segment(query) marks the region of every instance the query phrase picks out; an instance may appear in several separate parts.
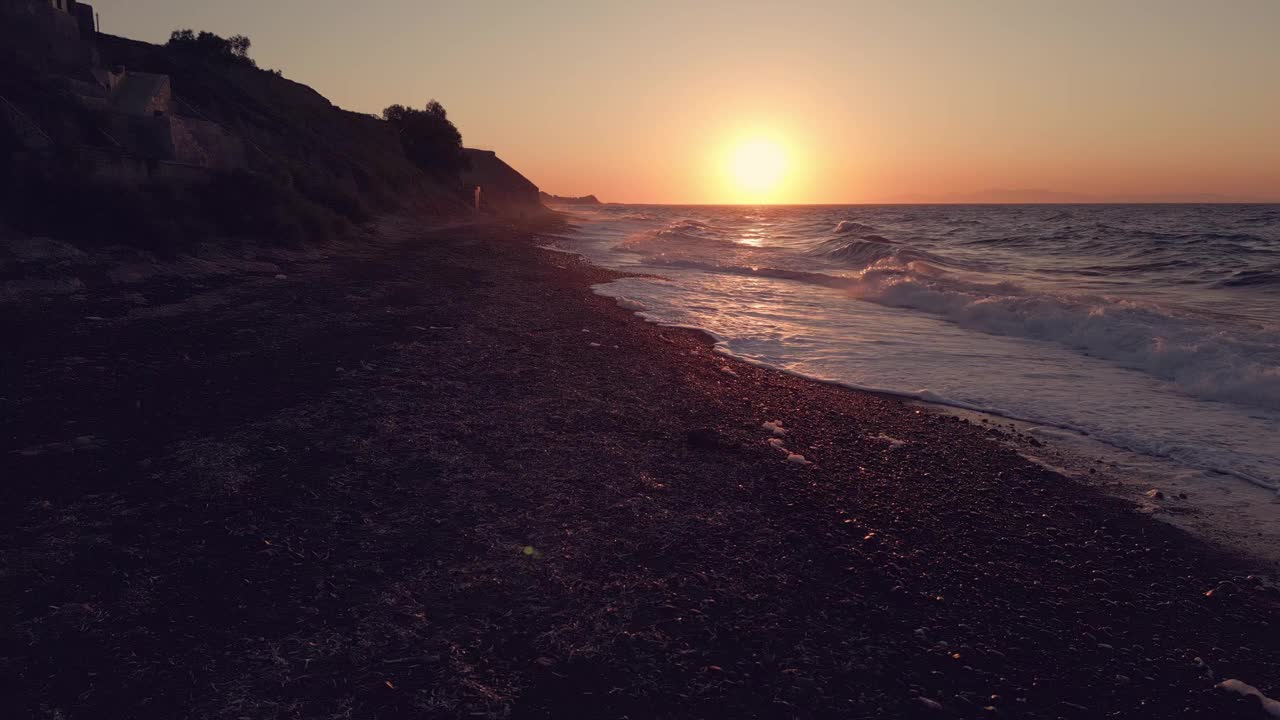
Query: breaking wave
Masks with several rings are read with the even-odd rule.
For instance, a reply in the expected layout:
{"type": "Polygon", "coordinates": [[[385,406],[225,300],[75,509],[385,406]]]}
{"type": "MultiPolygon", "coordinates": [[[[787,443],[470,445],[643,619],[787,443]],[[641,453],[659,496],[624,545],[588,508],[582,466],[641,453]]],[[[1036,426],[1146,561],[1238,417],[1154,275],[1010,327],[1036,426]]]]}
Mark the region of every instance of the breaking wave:
{"type": "Polygon", "coordinates": [[[834,229],[834,233],[838,235],[843,235],[857,233],[873,233],[877,230],[873,227],[858,222],[847,220],[838,222],[834,229]]]}
{"type": "Polygon", "coordinates": [[[846,287],[852,297],[888,306],[929,312],[971,331],[1053,342],[1175,383],[1184,393],[1204,399],[1280,409],[1280,335],[1275,328],[1255,327],[1250,335],[1217,328],[1198,317],[1177,312],[1152,304],[1106,297],[1034,292],[1012,282],[969,282],[930,266],[910,265],[906,267],[873,265],[846,287]]]}

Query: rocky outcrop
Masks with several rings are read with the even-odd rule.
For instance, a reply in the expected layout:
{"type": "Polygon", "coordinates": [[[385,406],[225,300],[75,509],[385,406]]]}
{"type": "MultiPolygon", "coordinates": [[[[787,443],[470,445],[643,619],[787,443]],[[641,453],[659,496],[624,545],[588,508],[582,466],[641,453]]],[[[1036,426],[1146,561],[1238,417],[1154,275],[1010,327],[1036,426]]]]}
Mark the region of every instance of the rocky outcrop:
{"type": "Polygon", "coordinates": [[[571,197],[554,195],[543,192],[540,195],[541,201],[545,204],[596,205],[602,204],[600,200],[594,195],[589,195],[577,197],[571,197]]]}

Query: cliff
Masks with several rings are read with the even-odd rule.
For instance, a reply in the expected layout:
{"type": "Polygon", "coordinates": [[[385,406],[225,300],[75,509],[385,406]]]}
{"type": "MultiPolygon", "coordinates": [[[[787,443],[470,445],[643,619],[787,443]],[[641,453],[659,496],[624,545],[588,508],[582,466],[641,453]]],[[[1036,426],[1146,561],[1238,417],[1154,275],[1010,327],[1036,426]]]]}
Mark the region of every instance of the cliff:
{"type": "Polygon", "coordinates": [[[475,209],[502,214],[520,214],[541,208],[539,191],[536,185],[496,155],[495,151],[467,148],[463,150],[468,166],[461,174],[460,181],[472,194],[475,209]]]}
{"type": "Polygon", "coordinates": [[[436,215],[462,212],[466,206],[454,188],[433,180],[406,158],[398,135],[382,119],[338,108],[314,90],[269,71],[192,57],[165,47],[107,35],[96,35],[89,52],[60,64],[15,48],[0,47],[0,165],[0,221],[27,234],[47,235],[78,243],[122,242],[160,248],[218,237],[291,242],[332,237],[376,214],[408,203],[436,215]],[[153,99],[131,97],[137,86],[153,99]]]}

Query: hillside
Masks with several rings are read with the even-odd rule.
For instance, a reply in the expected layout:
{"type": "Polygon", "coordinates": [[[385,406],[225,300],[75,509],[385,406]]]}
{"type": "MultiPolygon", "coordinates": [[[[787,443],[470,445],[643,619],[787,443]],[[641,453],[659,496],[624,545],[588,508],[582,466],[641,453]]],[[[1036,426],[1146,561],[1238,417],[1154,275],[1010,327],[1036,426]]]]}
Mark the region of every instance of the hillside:
{"type": "Polygon", "coordinates": [[[378,118],[338,108],[314,90],[269,71],[198,58],[161,46],[100,34],[94,39],[96,63],[55,69],[41,59],[0,48],[0,154],[9,156],[0,175],[0,221],[28,234],[47,235],[78,244],[113,242],[153,248],[172,248],[207,239],[226,238],[293,243],[338,236],[377,213],[408,205],[436,215],[451,214],[466,208],[455,188],[440,185],[407,159],[395,130],[378,118]],[[157,85],[171,113],[141,111],[127,117],[111,109],[102,82],[127,76],[157,85]],[[213,148],[202,167],[172,156],[174,146],[185,140],[213,148]]]}
{"type": "MultiPolygon", "coordinates": [[[[394,203],[405,194],[412,192],[439,201],[443,189],[433,186],[406,158],[395,133],[386,123],[372,116],[343,110],[309,87],[268,71],[254,68],[203,62],[182,56],[159,46],[109,35],[99,35],[98,45],[104,65],[165,74],[172,77],[176,109],[219,123],[246,140],[251,150],[246,154],[252,170],[290,174],[303,190],[329,186],[328,193],[341,192],[377,207],[394,203]]],[[[456,207],[450,201],[440,209],[456,207]]]]}

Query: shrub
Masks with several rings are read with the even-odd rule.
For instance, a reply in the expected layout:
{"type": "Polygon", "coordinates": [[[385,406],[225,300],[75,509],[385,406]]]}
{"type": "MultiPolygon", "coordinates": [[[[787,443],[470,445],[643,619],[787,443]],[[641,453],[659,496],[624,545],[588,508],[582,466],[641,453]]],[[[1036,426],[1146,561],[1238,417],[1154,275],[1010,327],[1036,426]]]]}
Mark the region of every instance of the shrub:
{"type": "Polygon", "coordinates": [[[256,67],[256,62],[249,57],[251,42],[247,36],[237,35],[225,38],[206,31],[196,32],[190,29],[173,31],[166,47],[175,52],[200,59],[228,64],[256,67]]]}
{"type": "Polygon", "coordinates": [[[455,125],[448,120],[446,111],[438,101],[431,100],[423,111],[400,105],[392,105],[384,110],[383,119],[394,127],[399,134],[406,157],[428,175],[438,180],[451,181],[456,180],[460,172],[467,167],[467,161],[462,149],[462,138],[455,125]]]}

